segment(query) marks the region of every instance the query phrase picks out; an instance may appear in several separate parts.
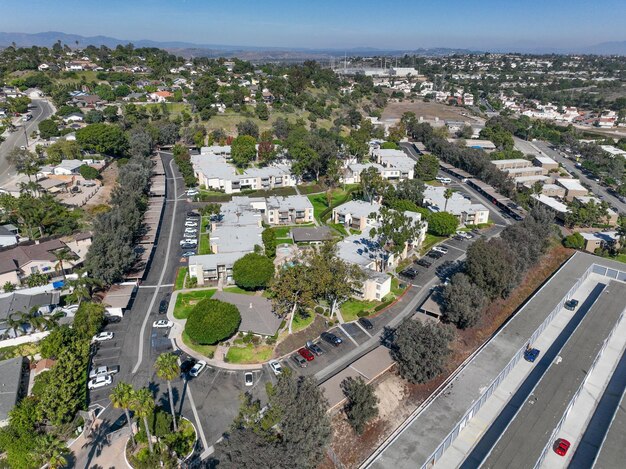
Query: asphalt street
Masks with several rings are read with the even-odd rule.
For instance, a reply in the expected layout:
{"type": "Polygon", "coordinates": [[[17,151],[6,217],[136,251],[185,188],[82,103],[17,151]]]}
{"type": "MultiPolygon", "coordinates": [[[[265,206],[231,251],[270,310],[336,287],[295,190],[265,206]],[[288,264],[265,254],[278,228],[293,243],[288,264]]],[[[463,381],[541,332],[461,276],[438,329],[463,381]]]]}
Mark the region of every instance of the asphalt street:
{"type": "MultiPolygon", "coordinates": [[[[4,183],[11,177],[16,173],[7,160],[7,156],[13,148],[26,145],[26,135],[28,136],[38,128],[38,123],[48,118],[53,114],[54,110],[50,103],[44,99],[33,99],[31,105],[30,113],[33,116],[31,120],[25,123],[22,122],[15,132],[10,133],[0,145],[0,184],[4,183]]],[[[30,136],[28,141],[30,142],[30,136]]]]}

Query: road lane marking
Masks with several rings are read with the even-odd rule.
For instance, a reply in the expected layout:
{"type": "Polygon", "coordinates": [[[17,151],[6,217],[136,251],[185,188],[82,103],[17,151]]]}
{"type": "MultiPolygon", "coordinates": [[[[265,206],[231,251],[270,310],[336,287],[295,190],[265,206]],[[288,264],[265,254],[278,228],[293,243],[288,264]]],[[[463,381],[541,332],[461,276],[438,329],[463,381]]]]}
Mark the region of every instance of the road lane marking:
{"type": "Polygon", "coordinates": [[[342,330],[347,337],[354,343],[354,345],[358,347],[359,345],[357,341],[344,329],[343,325],[339,324],[341,325],[338,325],[338,328],[342,330]]]}
{"type": "Polygon", "coordinates": [[[358,322],[360,321],[356,321],[355,324],[366,334],[371,338],[373,336],[358,322]]]}

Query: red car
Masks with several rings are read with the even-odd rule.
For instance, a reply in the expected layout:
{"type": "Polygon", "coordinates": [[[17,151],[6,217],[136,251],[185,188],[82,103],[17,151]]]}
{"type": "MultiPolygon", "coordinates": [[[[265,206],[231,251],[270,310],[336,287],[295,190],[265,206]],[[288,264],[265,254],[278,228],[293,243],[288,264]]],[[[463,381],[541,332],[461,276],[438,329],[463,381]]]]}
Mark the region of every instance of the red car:
{"type": "Polygon", "coordinates": [[[304,348],[299,349],[298,352],[300,355],[308,361],[312,361],[314,360],[314,356],[311,351],[310,351],[306,348],[302,347],[304,348]]]}
{"type": "Polygon", "coordinates": [[[570,443],[568,440],[564,439],[561,438],[556,441],[556,445],[554,449],[555,453],[561,456],[565,456],[567,452],[570,447],[570,443]]]}

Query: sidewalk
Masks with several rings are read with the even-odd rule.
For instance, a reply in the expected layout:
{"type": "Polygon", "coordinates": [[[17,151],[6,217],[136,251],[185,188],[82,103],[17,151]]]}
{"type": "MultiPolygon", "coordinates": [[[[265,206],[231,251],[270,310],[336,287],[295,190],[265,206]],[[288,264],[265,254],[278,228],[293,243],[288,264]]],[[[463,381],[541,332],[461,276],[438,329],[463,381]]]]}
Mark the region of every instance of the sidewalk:
{"type": "MultiPolygon", "coordinates": [[[[466,458],[507,404],[510,398],[524,381],[535,365],[524,360],[520,360],[477,413],[470,419],[458,436],[433,467],[440,468],[460,467],[466,458]]],[[[532,346],[541,350],[547,350],[571,319],[572,313],[562,308],[532,346]]],[[[574,296],[581,299],[587,297],[595,285],[598,279],[594,276],[590,276],[580,287],[574,296]]]]}
{"type": "MultiPolygon", "coordinates": [[[[97,427],[89,436],[85,436],[86,432],[81,435],[74,441],[70,447],[74,454],[74,460],[70,466],[81,469],[96,468],[111,468],[122,469],[131,467],[126,463],[125,454],[125,448],[128,437],[128,431],[123,429],[115,433],[115,437],[110,442],[106,434],[100,434],[97,427]]],[[[98,419],[95,424],[98,425],[98,419]]]]}

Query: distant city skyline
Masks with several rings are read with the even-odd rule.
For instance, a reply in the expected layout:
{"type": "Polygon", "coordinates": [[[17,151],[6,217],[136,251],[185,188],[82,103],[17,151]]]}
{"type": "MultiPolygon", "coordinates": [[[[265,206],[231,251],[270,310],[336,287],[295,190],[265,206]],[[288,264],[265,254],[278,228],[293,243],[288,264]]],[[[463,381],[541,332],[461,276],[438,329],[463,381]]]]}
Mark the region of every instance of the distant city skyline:
{"type": "Polygon", "coordinates": [[[110,0],[104,1],[82,0],[65,0],[61,3],[42,0],[31,0],[26,7],[20,2],[3,2],[0,31],[34,33],[49,31],[59,31],[87,36],[105,35],[128,40],[180,41],[201,44],[217,44],[264,47],[348,49],[362,47],[386,49],[405,49],[443,47],[488,50],[570,49],[626,39],[622,24],[626,16],[626,3],[622,0],[597,0],[593,2],[574,0],[528,0],[524,2],[500,0],[445,0],[438,2],[350,0],[343,1],[319,0],[313,2],[236,0],[220,4],[211,0],[110,0]]]}

